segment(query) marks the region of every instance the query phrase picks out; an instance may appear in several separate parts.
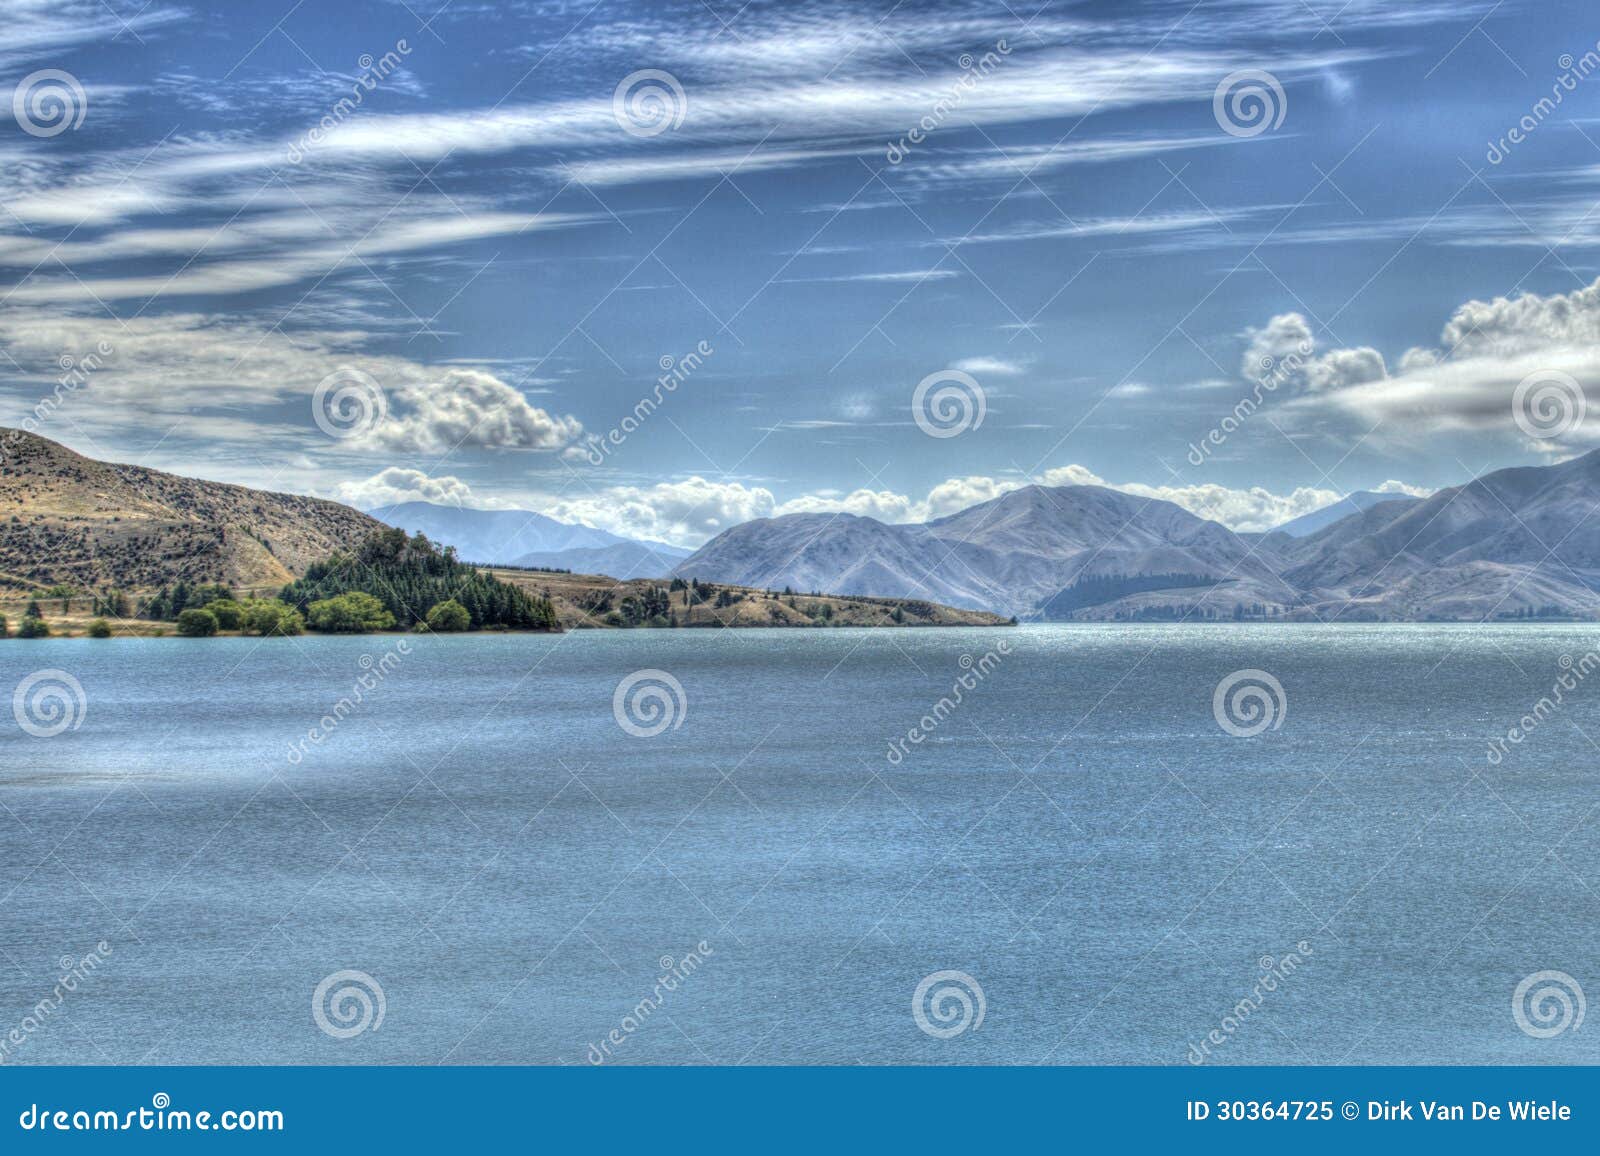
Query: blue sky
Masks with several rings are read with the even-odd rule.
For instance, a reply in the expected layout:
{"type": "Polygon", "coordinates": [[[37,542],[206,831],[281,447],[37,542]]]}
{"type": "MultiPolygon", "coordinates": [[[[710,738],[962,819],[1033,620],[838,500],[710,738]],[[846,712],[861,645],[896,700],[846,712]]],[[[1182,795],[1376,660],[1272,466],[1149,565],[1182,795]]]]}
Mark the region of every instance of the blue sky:
{"type": "Polygon", "coordinates": [[[1098,481],[1168,498],[1241,529],[1261,529],[1359,488],[1433,489],[1495,466],[1555,460],[1594,446],[1593,426],[1571,412],[1600,380],[1600,55],[1582,4],[1291,0],[1146,4],[922,3],[261,3],[181,7],[157,1],[0,2],[0,90],[15,94],[0,145],[0,418],[32,427],[87,454],[372,505],[412,497],[482,506],[521,506],[688,546],[751,516],[838,508],[900,521],[940,515],[1029,481],[1098,481]],[[946,427],[925,407],[946,389],[946,427]],[[63,389],[64,358],[83,368],[63,389]]]}

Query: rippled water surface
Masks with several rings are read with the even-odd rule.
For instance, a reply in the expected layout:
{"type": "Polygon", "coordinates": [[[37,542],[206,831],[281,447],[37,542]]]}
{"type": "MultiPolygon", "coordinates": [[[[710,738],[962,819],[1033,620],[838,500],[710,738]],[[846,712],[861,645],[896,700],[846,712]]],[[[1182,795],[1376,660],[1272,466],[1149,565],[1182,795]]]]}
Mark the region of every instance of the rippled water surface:
{"type": "MultiPolygon", "coordinates": [[[[1224,1063],[1600,1062],[1600,1032],[1533,1038],[1513,1018],[1513,991],[1531,973],[1557,969],[1600,993],[1600,675],[1590,675],[1495,765],[1484,755],[1600,637],[1583,626],[1155,626],[960,630],[665,631],[411,639],[365,638],[8,641],[0,646],[5,688],[42,669],[70,673],[85,693],[77,728],[39,738],[6,715],[0,748],[0,1037],[17,1027],[8,1062],[584,1062],[614,1030],[611,1063],[1182,1063],[1209,1033],[1224,1063]],[[382,1023],[348,1039],[320,1029],[312,997],[322,979],[346,968],[366,972],[383,992],[382,1023]],[[1213,716],[1217,683],[1243,668],[1269,672],[1284,688],[1277,728],[1237,738],[1213,716]],[[981,990],[982,1021],[947,1039],[923,1030],[912,1010],[919,983],[938,971],[961,971],[981,990]],[[671,715],[661,734],[631,735],[612,713],[617,684],[641,668],[669,672],[683,692],[637,703],[671,715]],[[46,1014],[63,964],[103,944],[103,959],[46,1014]],[[351,711],[336,707],[365,669],[376,684],[351,711]],[[972,685],[952,712],[934,707],[965,671],[972,685]],[[693,951],[700,963],[658,992],[659,981],[693,951]],[[331,712],[325,740],[294,745],[331,712]]],[[[922,1011],[929,1028],[957,1027],[977,993],[961,979],[922,1011]]]]}

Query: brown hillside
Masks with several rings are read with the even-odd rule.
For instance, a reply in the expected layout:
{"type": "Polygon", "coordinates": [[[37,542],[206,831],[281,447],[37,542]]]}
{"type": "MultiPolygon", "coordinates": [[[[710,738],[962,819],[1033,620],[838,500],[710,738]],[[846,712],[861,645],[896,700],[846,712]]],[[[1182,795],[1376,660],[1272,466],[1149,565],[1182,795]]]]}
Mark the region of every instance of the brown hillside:
{"type": "Polygon", "coordinates": [[[337,550],[350,550],[382,525],[365,514],[331,501],[186,478],[150,469],[91,460],[47,439],[17,430],[0,429],[0,583],[18,589],[66,583],[83,589],[117,587],[128,590],[150,589],[181,577],[192,582],[219,581],[240,587],[281,584],[337,550]]]}

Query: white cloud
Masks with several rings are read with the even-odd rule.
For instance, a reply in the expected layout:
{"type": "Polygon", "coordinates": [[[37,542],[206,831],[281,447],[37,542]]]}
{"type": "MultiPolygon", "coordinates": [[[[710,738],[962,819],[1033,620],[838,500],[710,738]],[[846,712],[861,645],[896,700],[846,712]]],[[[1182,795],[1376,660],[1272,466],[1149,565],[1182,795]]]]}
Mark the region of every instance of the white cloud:
{"type": "Polygon", "coordinates": [[[1016,376],[1023,374],[1026,367],[1017,361],[990,356],[978,356],[959,360],[953,363],[952,368],[976,375],[1016,376]]]}
{"type": "Polygon", "coordinates": [[[1584,392],[1590,414],[1600,414],[1600,282],[1567,293],[1467,301],[1457,309],[1442,328],[1439,346],[1407,349],[1392,375],[1377,352],[1368,348],[1330,350],[1313,358],[1310,383],[1317,391],[1289,402],[1288,413],[1342,414],[1394,435],[1415,437],[1435,433],[1484,434],[1514,437],[1540,452],[1558,454],[1592,446],[1600,437],[1600,424],[1592,419],[1536,443],[1519,429],[1513,413],[1516,388],[1524,379],[1564,375],[1575,380],[1584,392]]]}
{"type": "Polygon", "coordinates": [[[113,323],[102,318],[31,309],[0,311],[0,350],[38,377],[41,397],[61,374],[59,358],[97,358],[79,403],[66,413],[91,431],[115,435],[159,421],[170,423],[179,437],[225,440],[252,451],[272,442],[335,448],[314,423],[312,398],[320,382],[340,368],[355,368],[375,380],[387,398],[388,419],[367,434],[336,443],[340,452],[367,450],[442,452],[456,445],[554,451],[581,437],[580,421],[533,406],[518,390],[486,371],[457,368],[442,369],[405,358],[368,352],[371,334],[358,330],[285,331],[252,321],[205,314],[171,314],[113,323]]]}
{"type": "Polygon", "coordinates": [[[361,440],[365,444],[394,450],[441,454],[463,446],[510,449],[559,450],[575,443],[582,434],[582,425],[575,418],[557,416],[529,403],[516,389],[487,372],[453,368],[434,381],[406,384],[393,391],[389,416],[361,440]]]}
{"type": "Polygon", "coordinates": [[[771,491],[738,483],[714,482],[695,475],[683,481],[659,483],[648,487],[617,486],[586,497],[562,499],[543,505],[539,511],[564,521],[578,521],[622,535],[695,546],[735,524],[773,514],[776,503],[771,491]]]}
{"type": "Polygon", "coordinates": [[[447,475],[432,477],[420,470],[400,467],[389,467],[363,480],[342,483],[335,489],[335,496],[339,501],[366,510],[413,501],[424,501],[442,505],[476,507],[470,486],[458,477],[447,475]]]}

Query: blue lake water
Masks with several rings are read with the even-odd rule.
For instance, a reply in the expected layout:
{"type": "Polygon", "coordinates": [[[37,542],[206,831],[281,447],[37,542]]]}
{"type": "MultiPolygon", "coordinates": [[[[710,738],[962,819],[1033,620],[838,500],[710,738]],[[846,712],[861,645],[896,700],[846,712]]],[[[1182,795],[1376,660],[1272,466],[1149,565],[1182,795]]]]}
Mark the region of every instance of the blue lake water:
{"type": "Polygon", "coordinates": [[[405,639],[395,637],[0,643],[0,691],[41,670],[68,673],[84,691],[62,734],[36,736],[0,708],[0,1037],[17,1063],[587,1063],[604,1040],[615,1063],[1184,1063],[1211,1032],[1213,1063],[1600,1063],[1600,1024],[1539,1038],[1518,1027],[1512,996],[1526,976],[1555,970],[1600,993],[1600,675],[1592,675],[1494,765],[1484,755],[1600,637],[1584,626],[1149,625],[962,630],[651,631],[405,639]],[[1220,725],[1212,707],[1217,683],[1242,668],[1269,672],[1284,690],[1276,728],[1240,738],[1220,725]],[[659,735],[631,734],[612,711],[617,684],[642,668],[671,674],[659,735]],[[317,985],[350,969],[382,988],[363,1032],[359,999],[314,1016],[317,985]],[[295,747],[366,671],[374,687],[317,740],[295,747]],[[947,996],[912,1014],[918,984],[941,971],[947,996]],[[69,961],[100,958],[41,1015],[69,961]],[[965,671],[972,685],[952,711],[931,711],[965,671]]]}

